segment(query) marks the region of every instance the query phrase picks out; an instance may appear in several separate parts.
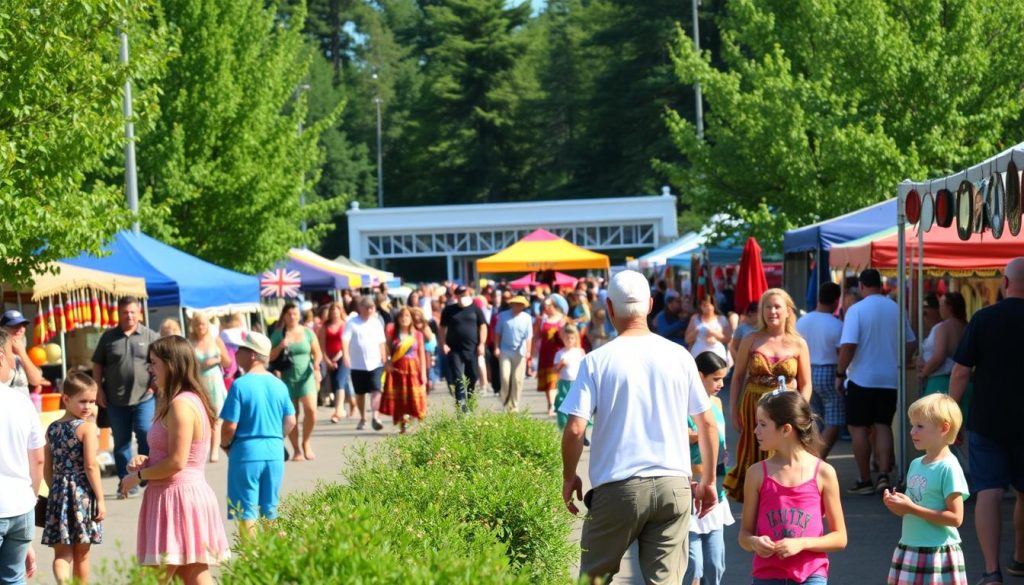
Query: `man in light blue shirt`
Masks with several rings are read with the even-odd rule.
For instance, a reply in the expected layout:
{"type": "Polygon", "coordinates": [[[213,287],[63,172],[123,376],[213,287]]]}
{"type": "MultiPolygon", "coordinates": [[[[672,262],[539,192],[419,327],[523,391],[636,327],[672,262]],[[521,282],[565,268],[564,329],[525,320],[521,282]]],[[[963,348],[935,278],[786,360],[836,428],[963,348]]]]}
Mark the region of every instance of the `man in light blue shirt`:
{"type": "Polygon", "coordinates": [[[509,300],[510,309],[499,313],[495,329],[495,355],[498,359],[501,384],[501,399],[505,409],[511,411],[518,411],[518,405],[525,377],[527,366],[531,359],[533,320],[525,310],[529,303],[523,296],[516,296],[509,300]]]}

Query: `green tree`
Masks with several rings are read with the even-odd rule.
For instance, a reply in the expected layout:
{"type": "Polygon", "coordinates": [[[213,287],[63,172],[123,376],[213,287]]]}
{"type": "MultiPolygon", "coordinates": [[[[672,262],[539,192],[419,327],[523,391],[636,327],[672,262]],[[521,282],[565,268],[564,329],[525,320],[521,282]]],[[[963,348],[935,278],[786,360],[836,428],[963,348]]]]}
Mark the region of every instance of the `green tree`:
{"type": "MultiPolygon", "coordinates": [[[[78,255],[83,251],[98,253],[102,244],[129,221],[121,186],[96,183],[90,179],[104,168],[104,159],[117,155],[123,145],[124,120],[120,106],[125,78],[155,76],[161,62],[152,46],[164,37],[159,27],[148,29],[150,43],[134,44],[131,65],[127,68],[118,63],[120,25],[130,34],[151,17],[152,3],[144,1],[128,3],[111,0],[70,0],[62,2],[7,0],[0,7],[0,205],[4,211],[0,226],[0,282],[27,283],[32,272],[59,258],[78,255]]],[[[135,114],[147,115],[153,92],[136,92],[135,114]]]]}
{"type": "Polygon", "coordinates": [[[509,184],[522,174],[513,165],[519,159],[511,147],[521,79],[516,75],[516,62],[526,53],[523,37],[516,32],[528,22],[531,10],[528,2],[511,5],[503,0],[439,0],[422,3],[425,19],[420,40],[423,44],[423,92],[413,111],[414,122],[400,165],[398,181],[406,200],[418,202],[478,202],[503,198],[515,188],[509,184]]]}
{"type": "Polygon", "coordinates": [[[307,113],[310,56],[300,28],[306,13],[301,5],[283,16],[260,0],[163,0],[167,22],[178,33],[180,49],[161,81],[161,118],[156,127],[139,138],[140,183],[146,187],[144,226],[151,234],[212,262],[241,271],[258,272],[283,257],[289,246],[315,245],[332,226],[329,219],[344,201],[319,199],[312,190],[320,175],[321,153],[318,146],[320,135],[340,114],[340,104],[319,121],[299,129],[307,113]],[[303,221],[310,229],[301,232],[303,221]]]}
{"type": "Polygon", "coordinates": [[[674,55],[677,72],[682,83],[702,82],[708,106],[705,140],[698,140],[688,117],[673,111],[668,117],[668,134],[691,165],[662,164],[689,202],[706,214],[725,212],[747,221],[766,249],[778,249],[784,229],[840,214],[894,195],[895,184],[906,177],[923,178],[955,170],[1020,141],[1024,132],[1019,123],[1024,109],[1024,96],[1015,70],[1024,15],[1024,4],[985,0],[828,0],[784,5],[766,0],[738,0],[729,3],[721,23],[723,69],[710,66],[707,54],[698,55],[681,30],[674,55]]]}
{"type": "Polygon", "coordinates": [[[675,75],[670,49],[676,39],[677,22],[690,23],[688,4],[676,0],[591,0],[582,13],[580,24],[584,29],[581,45],[585,67],[595,78],[585,95],[583,128],[578,143],[586,155],[577,160],[573,182],[566,187],[569,193],[587,196],[651,194],[659,191],[663,181],[651,166],[655,159],[683,163],[665,130],[664,115],[666,108],[687,113],[693,110],[693,91],[675,75]]]}

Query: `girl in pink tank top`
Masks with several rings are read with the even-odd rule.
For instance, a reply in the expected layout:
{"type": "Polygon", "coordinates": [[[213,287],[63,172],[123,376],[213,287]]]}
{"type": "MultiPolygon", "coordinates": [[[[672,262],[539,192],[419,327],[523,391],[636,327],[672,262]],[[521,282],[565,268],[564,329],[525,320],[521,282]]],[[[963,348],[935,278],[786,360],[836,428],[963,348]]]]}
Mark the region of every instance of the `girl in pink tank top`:
{"type": "Polygon", "coordinates": [[[835,469],[817,457],[821,442],[808,404],[798,392],[776,391],[763,395],[758,404],[755,434],[761,450],[772,452],[770,458],[750,466],[745,477],[743,510],[739,540],[741,547],[753,554],[752,585],[778,585],[787,584],[826,585],[829,565],[826,553],[844,549],[847,544],[847,535],[835,469]]]}

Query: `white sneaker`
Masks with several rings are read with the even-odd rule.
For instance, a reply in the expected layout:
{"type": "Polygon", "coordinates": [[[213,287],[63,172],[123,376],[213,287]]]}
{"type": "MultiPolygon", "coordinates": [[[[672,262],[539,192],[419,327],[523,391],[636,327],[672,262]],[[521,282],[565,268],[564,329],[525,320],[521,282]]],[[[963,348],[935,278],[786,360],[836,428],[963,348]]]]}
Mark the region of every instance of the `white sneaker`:
{"type": "Polygon", "coordinates": [[[366,426],[366,420],[365,419],[361,420],[360,420],[356,427],[356,430],[364,430],[366,426]]]}

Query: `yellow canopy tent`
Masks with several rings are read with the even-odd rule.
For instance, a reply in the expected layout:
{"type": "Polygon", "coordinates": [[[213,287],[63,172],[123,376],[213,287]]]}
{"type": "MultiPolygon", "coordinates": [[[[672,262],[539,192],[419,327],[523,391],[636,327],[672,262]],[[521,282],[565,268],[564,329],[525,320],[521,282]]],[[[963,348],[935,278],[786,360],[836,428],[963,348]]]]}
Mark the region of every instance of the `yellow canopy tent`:
{"type": "Polygon", "coordinates": [[[610,270],[609,256],[579,247],[548,231],[539,229],[526,236],[514,244],[496,254],[476,261],[477,273],[524,272],[547,270],[578,270],[593,269],[610,270]]]}

